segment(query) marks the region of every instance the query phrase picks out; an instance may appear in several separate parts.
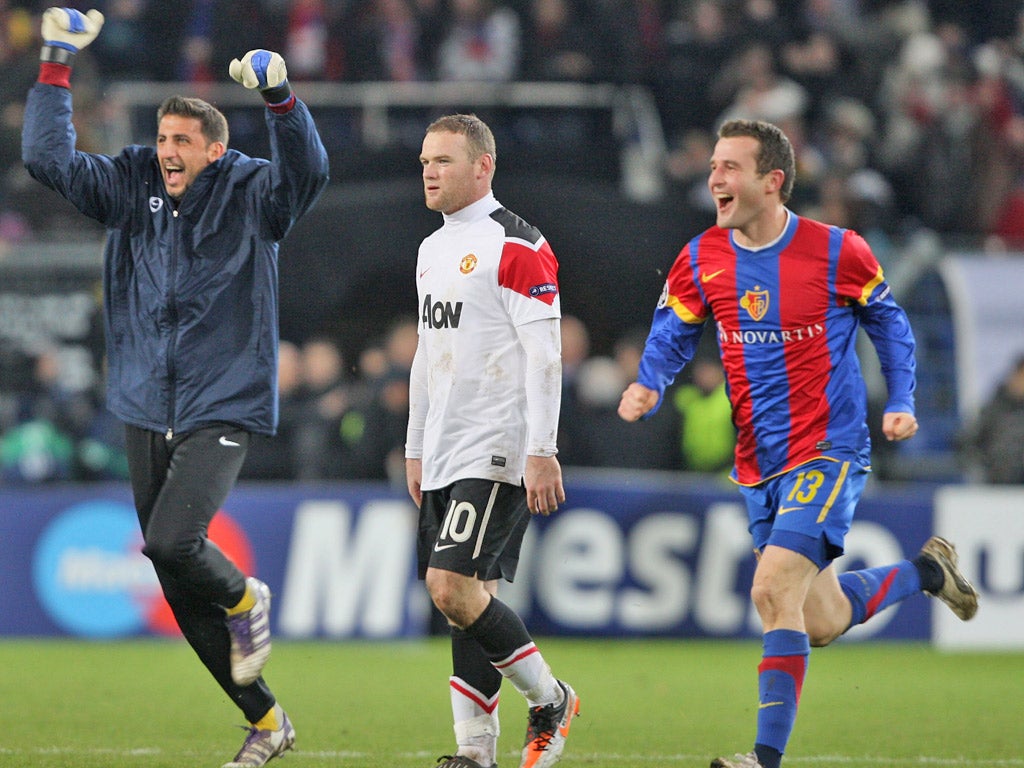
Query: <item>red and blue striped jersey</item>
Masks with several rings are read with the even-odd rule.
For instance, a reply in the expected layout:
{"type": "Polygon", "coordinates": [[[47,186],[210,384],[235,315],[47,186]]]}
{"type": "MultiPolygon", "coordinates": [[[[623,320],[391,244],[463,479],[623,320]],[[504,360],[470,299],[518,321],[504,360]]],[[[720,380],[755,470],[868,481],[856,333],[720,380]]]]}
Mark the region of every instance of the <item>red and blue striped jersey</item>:
{"type": "Polygon", "coordinates": [[[876,350],[888,389],[887,411],[914,412],[915,341],[905,312],[893,299],[881,267],[865,241],[857,233],[790,214],[786,228],[776,243],[751,251],[735,243],[731,231],[714,226],[688,242],[674,262],[653,319],[637,381],[662,394],[693,355],[706,320],[714,319],[737,434],[733,480],[750,486],[818,457],[853,460],[866,467],[870,464],[870,442],[867,424],[867,394],[855,348],[858,327],[864,327],[876,350]]]}

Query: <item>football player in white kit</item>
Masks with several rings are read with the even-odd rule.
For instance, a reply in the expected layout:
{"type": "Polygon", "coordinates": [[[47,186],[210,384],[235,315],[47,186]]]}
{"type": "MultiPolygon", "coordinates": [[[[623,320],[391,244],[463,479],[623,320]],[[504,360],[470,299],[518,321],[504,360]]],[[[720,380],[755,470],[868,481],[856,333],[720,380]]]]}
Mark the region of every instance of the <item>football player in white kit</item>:
{"type": "Polygon", "coordinates": [[[420,154],[426,206],[443,214],[443,225],[421,243],[416,266],[419,307],[419,343],[412,367],[406,461],[408,490],[420,509],[418,548],[419,570],[435,605],[447,618],[451,631],[453,670],[450,687],[457,751],[438,760],[439,768],[495,768],[499,730],[498,701],[502,678],[507,678],[529,703],[529,718],[520,768],[546,768],[558,762],[580,701],[571,686],[555,678],[518,615],[496,597],[499,577],[512,582],[530,514],[550,515],[565,498],[556,444],[561,382],[559,307],[556,257],[539,231],[500,205],[490,189],[497,159],[494,137],[487,125],[474,115],[448,115],[428,126],[420,154]]]}

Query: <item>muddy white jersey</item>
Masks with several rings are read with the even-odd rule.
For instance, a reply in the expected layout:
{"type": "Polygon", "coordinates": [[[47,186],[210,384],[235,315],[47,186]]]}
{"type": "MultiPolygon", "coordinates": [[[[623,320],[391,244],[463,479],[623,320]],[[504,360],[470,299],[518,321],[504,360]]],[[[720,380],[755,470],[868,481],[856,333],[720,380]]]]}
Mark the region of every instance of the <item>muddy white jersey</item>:
{"type": "MultiPolygon", "coordinates": [[[[556,257],[539,231],[500,205],[492,194],[453,214],[444,216],[444,225],[421,243],[416,269],[419,310],[419,344],[412,385],[407,456],[422,459],[422,490],[440,489],[461,478],[479,478],[519,484],[524,474],[528,441],[550,455],[555,452],[559,387],[530,387],[534,415],[554,413],[554,423],[540,425],[528,414],[527,355],[516,328],[540,320],[557,320],[560,316],[556,257]],[[537,399],[555,399],[538,407],[537,399]]],[[[550,341],[556,362],[559,342],[554,321],[550,341]]]]}

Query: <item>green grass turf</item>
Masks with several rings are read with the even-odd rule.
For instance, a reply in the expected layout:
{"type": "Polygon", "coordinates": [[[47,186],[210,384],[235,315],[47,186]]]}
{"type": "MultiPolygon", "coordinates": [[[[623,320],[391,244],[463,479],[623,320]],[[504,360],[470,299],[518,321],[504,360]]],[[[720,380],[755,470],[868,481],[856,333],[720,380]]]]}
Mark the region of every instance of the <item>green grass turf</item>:
{"type": "MultiPolygon", "coordinates": [[[[2,640],[0,650],[0,766],[15,768],[216,768],[232,757],[243,739],[240,716],[182,641],[148,640],[104,643],[57,640],[2,640]]],[[[840,644],[813,652],[796,730],[789,746],[786,765],[864,768],[925,766],[1024,767],[1024,653],[942,653],[922,644],[840,644]]],[[[757,642],[540,639],[538,643],[557,675],[570,681],[581,695],[582,717],[575,722],[561,766],[594,768],[707,766],[713,756],[751,749],[756,711],[757,642]]],[[[453,747],[447,680],[450,666],[447,642],[431,640],[383,643],[277,642],[265,675],[298,728],[298,750],[271,765],[283,768],[427,768],[453,747]]],[[[508,683],[503,691],[499,766],[517,768],[526,707],[508,683]]]]}

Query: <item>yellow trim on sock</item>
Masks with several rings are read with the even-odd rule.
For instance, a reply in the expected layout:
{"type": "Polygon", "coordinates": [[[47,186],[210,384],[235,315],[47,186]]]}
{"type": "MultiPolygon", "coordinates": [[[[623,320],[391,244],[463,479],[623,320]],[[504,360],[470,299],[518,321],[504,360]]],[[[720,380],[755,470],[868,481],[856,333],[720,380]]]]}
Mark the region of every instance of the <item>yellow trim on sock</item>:
{"type": "Polygon", "coordinates": [[[259,720],[252,725],[259,730],[277,731],[280,727],[277,716],[277,706],[275,705],[259,720]]]}
{"type": "Polygon", "coordinates": [[[255,604],[255,596],[247,584],[245,593],[239,602],[233,607],[227,609],[227,615],[236,615],[250,610],[255,604]]]}

